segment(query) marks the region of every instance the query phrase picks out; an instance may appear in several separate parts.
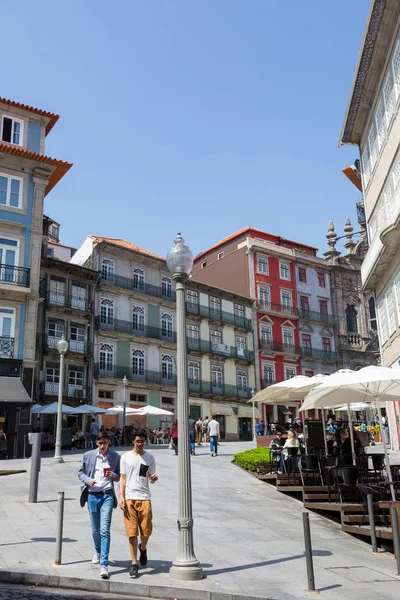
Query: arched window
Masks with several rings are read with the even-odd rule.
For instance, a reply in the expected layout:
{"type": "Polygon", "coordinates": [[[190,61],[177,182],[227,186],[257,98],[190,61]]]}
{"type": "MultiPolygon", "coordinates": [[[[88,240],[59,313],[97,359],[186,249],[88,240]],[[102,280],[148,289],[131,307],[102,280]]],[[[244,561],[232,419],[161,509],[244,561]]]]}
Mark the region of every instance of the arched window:
{"type": "Polygon", "coordinates": [[[162,280],[162,296],[166,298],[172,298],[172,281],[171,279],[167,277],[163,277],[162,280]]]}
{"type": "Polygon", "coordinates": [[[112,328],[114,324],[114,301],[110,299],[106,298],[101,298],[100,303],[100,323],[108,328],[112,328]]]}
{"type": "Polygon", "coordinates": [[[113,260],[107,259],[102,259],[101,270],[101,276],[103,281],[108,281],[106,282],[114,283],[115,277],[115,263],[113,260]]]}
{"type": "Polygon", "coordinates": [[[132,352],[132,373],[137,376],[144,377],[145,373],[145,353],[143,350],[135,349],[132,352]]]}
{"type": "Polygon", "coordinates": [[[247,392],[248,386],[248,375],[246,371],[238,370],[237,373],[237,381],[238,391],[241,392],[247,392]]]}
{"type": "Polygon", "coordinates": [[[145,310],[143,307],[139,306],[134,306],[133,309],[132,317],[133,331],[136,333],[144,333],[145,329],[145,310]]]}
{"type": "Polygon", "coordinates": [[[168,313],[162,313],[161,320],[162,337],[168,339],[172,339],[173,337],[173,322],[172,315],[168,313]]]}
{"type": "Polygon", "coordinates": [[[347,329],[348,333],[358,333],[357,318],[357,312],[354,306],[352,305],[347,305],[347,307],[345,311],[347,329]]]}
{"type": "Polygon", "coordinates": [[[145,287],[145,272],[144,270],[139,268],[135,268],[133,271],[133,285],[134,289],[141,291],[144,291],[145,287]]]}
{"type": "Polygon", "coordinates": [[[373,297],[371,297],[368,302],[369,306],[370,326],[371,330],[377,331],[377,323],[376,314],[375,301],[373,297]]]}
{"type": "Polygon", "coordinates": [[[191,361],[188,364],[188,374],[189,384],[198,384],[200,379],[200,363],[191,361]]]}
{"type": "Polygon", "coordinates": [[[163,354],[162,357],[162,379],[165,381],[172,381],[174,378],[174,363],[173,358],[172,356],[163,354]]]}
{"type": "Polygon", "coordinates": [[[212,383],[213,389],[222,389],[223,383],[223,369],[221,366],[213,365],[212,368],[212,383]]]}
{"type": "Polygon", "coordinates": [[[99,360],[100,366],[100,373],[108,375],[112,374],[114,365],[114,346],[110,344],[100,344],[100,353],[99,360]]]}

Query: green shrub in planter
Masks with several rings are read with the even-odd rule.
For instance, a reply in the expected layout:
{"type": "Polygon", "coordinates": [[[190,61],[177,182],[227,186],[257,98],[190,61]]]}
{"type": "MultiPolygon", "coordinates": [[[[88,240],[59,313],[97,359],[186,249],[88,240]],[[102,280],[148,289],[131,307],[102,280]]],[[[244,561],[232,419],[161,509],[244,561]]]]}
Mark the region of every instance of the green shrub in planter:
{"type": "Polygon", "coordinates": [[[245,451],[234,455],[234,462],[239,466],[247,470],[252,472],[257,470],[257,464],[264,462],[269,462],[271,459],[271,453],[268,447],[261,447],[250,450],[245,451]]]}

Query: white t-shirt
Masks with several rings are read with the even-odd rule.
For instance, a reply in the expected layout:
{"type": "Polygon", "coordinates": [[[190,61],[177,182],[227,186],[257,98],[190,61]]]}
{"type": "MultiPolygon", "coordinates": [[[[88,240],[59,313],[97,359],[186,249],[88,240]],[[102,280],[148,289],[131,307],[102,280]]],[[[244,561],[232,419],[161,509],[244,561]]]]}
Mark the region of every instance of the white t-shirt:
{"type": "Polygon", "coordinates": [[[156,468],[155,458],[148,451],[141,455],[137,454],[132,451],[122,454],[120,466],[120,473],[126,475],[125,494],[125,499],[132,500],[150,500],[149,476],[155,474],[156,468]]]}
{"type": "Polygon", "coordinates": [[[213,419],[208,423],[209,435],[212,436],[217,436],[218,434],[219,422],[214,419],[213,419]]]}

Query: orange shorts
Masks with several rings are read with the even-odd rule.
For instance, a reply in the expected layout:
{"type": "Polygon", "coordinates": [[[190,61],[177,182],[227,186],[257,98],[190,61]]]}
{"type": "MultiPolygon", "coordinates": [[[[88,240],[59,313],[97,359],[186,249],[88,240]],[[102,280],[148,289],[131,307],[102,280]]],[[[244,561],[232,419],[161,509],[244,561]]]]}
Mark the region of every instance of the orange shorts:
{"type": "Polygon", "coordinates": [[[140,534],[145,537],[150,537],[152,530],[152,506],[150,500],[128,500],[125,501],[124,520],[127,537],[136,537],[140,534]]]}

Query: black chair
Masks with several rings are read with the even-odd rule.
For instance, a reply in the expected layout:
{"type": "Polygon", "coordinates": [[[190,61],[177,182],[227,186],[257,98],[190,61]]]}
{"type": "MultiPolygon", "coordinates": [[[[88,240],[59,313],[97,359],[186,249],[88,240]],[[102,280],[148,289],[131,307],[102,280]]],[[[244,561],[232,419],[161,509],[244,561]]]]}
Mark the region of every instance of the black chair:
{"type": "MultiPolygon", "coordinates": [[[[305,454],[299,461],[299,466],[300,474],[303,486],[305,485],[304,480],[304,475],[306,476],[306,480],[308,475],[315,474],[319,474],[321,482],[321,485],[324,485],[323,480],[320,461],[318,456],[314,454],[305,454]]],[[[314,483],[314,477],[313,480],[314,483]]]]}
{"type": "Polygon", "coordinates": [[[353,459],[352,455],[344,454],[340,454],[336,456],[336,466],[339,467],[348,466],[352,466],[353,464],[353,459]]]}
{"type": "Polygon", "coordinates": [[[285,467],[285,471],[288,475],[288,484],[289,486],[292,473],[293,475],[293,485],[297,484],[296,483],[296,473],[300,472],[299,465],[300,456],[298,447],[289,447],[285,449],[287,449],[288,455],[284,462],[285,467]]]}

